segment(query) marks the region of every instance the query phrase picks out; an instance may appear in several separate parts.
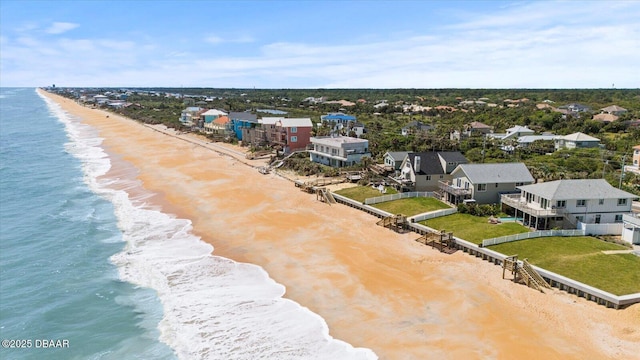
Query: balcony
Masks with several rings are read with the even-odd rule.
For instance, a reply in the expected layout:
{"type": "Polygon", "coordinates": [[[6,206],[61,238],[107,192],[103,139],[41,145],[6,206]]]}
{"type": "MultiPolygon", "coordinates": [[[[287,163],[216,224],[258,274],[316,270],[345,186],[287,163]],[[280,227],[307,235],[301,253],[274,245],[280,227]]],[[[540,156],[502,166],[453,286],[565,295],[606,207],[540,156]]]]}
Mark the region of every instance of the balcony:
{"type": "MultiPolygon", "coordinates": [[[[565,209],[563,208],[542,209],[538,207],[534,207],[529,203],[522,199],[520,194],[508,194],[504,195],[501,195],[501,202],[518,210],[536,217],[540,217],[561,216],[565,213],[565,209]]],[[[531,203],[536,205],[538,203],[531,203]]]]}
{"type": "Polygon", "coordinates": [[[454,186],[450,184],[450,181],[439,181],[439,188],[443,191],[447,193],[451,194],[455,196],[464,196],[471,195],[471,189],[467,189],[454,186]]]}

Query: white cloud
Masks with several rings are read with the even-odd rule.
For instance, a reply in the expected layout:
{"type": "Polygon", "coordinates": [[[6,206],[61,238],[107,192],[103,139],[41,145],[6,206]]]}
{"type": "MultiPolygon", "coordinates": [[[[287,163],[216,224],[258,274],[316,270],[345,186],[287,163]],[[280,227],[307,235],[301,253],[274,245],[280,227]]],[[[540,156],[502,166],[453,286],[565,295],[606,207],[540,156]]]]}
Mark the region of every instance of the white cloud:
{"type": "Polygon", "coordinates": [[[253,37],[246,35],[236,37],[232,37],[224,38],[214,34],[208,36],[203,39],[206,42],[211,44],[216,45],[223,43],[250,43],[256,41],[253,37]]]}
{"type": "Polygon", "coordinates": [[[46,33],[51,34],[60,34],[76,28],[79,27],[79,24],[64,22],[54,22],[50,27],[45,30],[46,33]]]}

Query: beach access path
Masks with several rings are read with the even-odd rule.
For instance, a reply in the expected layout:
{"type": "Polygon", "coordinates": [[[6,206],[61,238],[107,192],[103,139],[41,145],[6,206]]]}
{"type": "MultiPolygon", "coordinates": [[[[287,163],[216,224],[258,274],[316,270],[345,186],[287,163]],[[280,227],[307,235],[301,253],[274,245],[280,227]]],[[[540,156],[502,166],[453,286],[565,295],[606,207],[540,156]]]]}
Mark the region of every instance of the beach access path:
{"type": "Polygon", "coordinates": [[[552,290],[544,294],[502,278],[499,267],[459,252],[447,255],[416,242],[414,233],[399,234],[375,225],[377,218],[346,206],[325,204],[315,200],[315,196],[302,192],[288,181],[274,174],[263,175],[232,151],[221,156],[222,149],[186,141],[180,136],[171,136],[129,119],[81,106],[68,99],[47,93],[67,111],[98,130],[115,170],[127,163],[138,171],[126,173],[140,181],[145,190],[157,194],[148,200],[165,211],[192,220],[194,233],[214,246],[214,254],[263,267],[274,280],[286,286],[286,296],[324,317],[332,336],[358,347],[369,347],[382,359],[638,359],[640,339],[640,303],[621,310],[610,309],[560,291],[552,290]]]}

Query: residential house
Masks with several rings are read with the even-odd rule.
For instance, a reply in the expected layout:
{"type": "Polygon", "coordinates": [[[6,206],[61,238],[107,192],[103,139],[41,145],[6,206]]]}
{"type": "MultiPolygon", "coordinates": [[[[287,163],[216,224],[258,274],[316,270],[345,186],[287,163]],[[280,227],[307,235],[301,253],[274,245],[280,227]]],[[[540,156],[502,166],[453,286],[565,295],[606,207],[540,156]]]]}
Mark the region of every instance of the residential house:
{"type": "Polygon", "coordinates": [[[616,105],[612,105],[601,109],[600,110],[602,114],[609,114],[613,115],[620,116],[626,113],[627,109],[621,107],[616,105]]]}
{"type": "Polygon", "coordinates": [[[589,224],[612,223],[622,223],[624,214],[631,214],[632,203],[638,196],[618,189],[612,186],[604,179],[572,179],[570,180],[559,180],[528,185],[519,186],[520,194],[502,195],[501,199],[504,211],[508,213],[514,213],[515,218],[522,218],[523,223],[538,230],[557,228],[576,228],[578,222],[589,224]]]}
{"type": "Polygon", "coordinates": [[[501,194],[518,193],[517,187],[524,185],[531,184],[535,181],[524,163],[490,163],[488,164],[461,164],[454,169],[451,174],[452,180],[440,182],[440,191],[442,199],[453,204],[459,204],[466,200],[481,204],[486,204],[499,203],[501,194]]]}
{"type": "Polygon", "coordinates": [[[593,116],[592,120],[600,121],[604,123],[609,123],[615,121],[619,119],[619,116],[613,114],[607,113],[601,113],[593,116]]]}
{"type": "Polygon", "coordinates": [[[554,134],[544,133],[541,135],[530,135],[519,137],[517,141],[518,144],[517,147],[523,149],[530,148],[533,143],[538,141],[543,142],[547,142],[551,151],[553,151],[554,143],[555,140],[558,136],[554,134]]]}
{"type": "Polygon", "coordinates": [[[457,130],[453,131],[450,135],[450,140],[459,140],[470,137],[477,136],[484,136],[492,132],[492,127],[481,122],[473,121],[465,126],[463,131],[461,132],[457,130]]]}
{"type": "Polygon", "coordinates": [[[419,121],[410,121],[406,126],[401,129],[401,133],[403,136],[407,136],[410,134],[414,134],[422,132],[427,132],[431,131],[436,128],[432,125],[423,123],[419,121]]]}
{"type": "Polygon", "coordinates": [[[633,147],[633,151],[632,156],[631,165],[626,165],[625,167],[625,171],[629,171],[638,174],[640,174],[640,145],[637,145],[633,147]]]}
{"type": "Polygon", "coordinates": [[[516,125],[516,126],[510,128],[506,130],[506,134],[502,137],[502,140],[516,140],[520,137],[530,135],[534,135],[535,131],[525,126],[516,125]]]}
{"type": "Polygon", "coordinates": [[[451,181],[451,173],[458,165],[468,163],[468,160],[459,152],[422,152],[418,153],[408,153],[400,167],[400,174],[396,177],[390,177],[401,191],[435,191],[439,189],[439,181],[451,181]]]}
{"type": "Polygon", "coordinates": [[[215,109],[210,109],[200,115],[203,119],[205,124],[210,123],[220,117],[229,115],[225,112],[220,110],[215,109]]]}
{"type": "Polygon", "coordinates": [[[347,135],[352,134],[356,136],[354,137],[360,137],[366,132],[365,125],[361,123],[355,122],[351,122],[347,127],[347,135]]]}
{"type": "Polygon", "coordinates": [[[557,108],[561,110],[565,110],[570,114],[577,114],[591,111],[591,108],[585,105],[584,105],[577,103],[571,103],[569,104],[560,106],[557,108]]]}
{"type": "Polygon", "coordinates": [[[585,134],[580,132],[575,133],[564,136],[558,136],[555,140],[555,146],[556,150],[561,149],[591,148],[600,146],[600,141],[599,139],[585,134]]]}
{"type": "Polygon", "coordinates": [[[189,126],[195,125],[200,117],[201,111],[203,110],[202,108],[193,106],[194,107],[187,107],[186,109],[182,110],[179,120],[182,124],[189,126]]]}
{"type": "Polygon", "coordinates": [[[401,152],[386,152],[383,157],[384,161],[384,166],[385,166],[392,170],[399,170],[406,156],[409,152],[403,151],[401,152]]]}
{"type": "Polygon", "coordinates": [[[285,154],[300,150],[306,149],[310,142],[313,125],[310,118],[295,118],[273,117],[264,117],[260,120],[262,132],[264,131],[266,142],[270,145],[280,146],[285,154]]]}
{"type": "Polygon", "coordinates": [[[321,116],[321,121],[325,121],[336,124],[341,124],[345,126],[350,122],[354,122],[356,121],[356,117],[351,115],[347,115],[343,113],[339,112],[337,113],[331,113],[321,116]]]}
{"type": "Polygon", "coordinates": [[[251,129],[257,127],[259,123],[256,115],[248,112],[230,112],[228,116],[230,120],[230,125],[234,133],[238,140],[243,141],[243,135],[247,133],[251,129]]]}
{"type": "Polygon", "coordinates": [[[371,157],[368,141],[369,140],[343,136],[324,136],[322,137],[311,137],[311,142],[314,148],[309,151],[311,161],[335,167],[341,167],[354,165],[360,163],[363,157],[371,157]]]}
{"type": "Polygon", "coordinates": [[[210,122],[205,122],[203,126],[206,133],[211,134],[225,134],[230,131],[230,120],[228,116],[219,116],[214,120],[210,122]]]}

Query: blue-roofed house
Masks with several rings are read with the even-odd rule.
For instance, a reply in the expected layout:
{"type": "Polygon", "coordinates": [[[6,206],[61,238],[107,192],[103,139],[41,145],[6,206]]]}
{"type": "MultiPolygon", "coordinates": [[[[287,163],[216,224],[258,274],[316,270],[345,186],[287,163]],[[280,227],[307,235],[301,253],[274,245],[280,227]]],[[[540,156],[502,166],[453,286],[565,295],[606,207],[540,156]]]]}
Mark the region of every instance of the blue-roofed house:
{"type": "Polygon", "coordinates": [[[230,112],[228,116],[230,120],[230,125],[238,140],[243,140],[243,131],[246,132],[251,129],[256,127],[259,123],[257,115],[246,112],[230,112]]]}
{"type": "Polygon", "coordinates": [[[321,121],[325,121],[330,122],[337,124],[341,124],[345,126],[351,121],[355,122],[356,121],[356,117],[351,115],[347,115],[343,113],[329,113],[329,114],[321,116],[321,121]]]}

